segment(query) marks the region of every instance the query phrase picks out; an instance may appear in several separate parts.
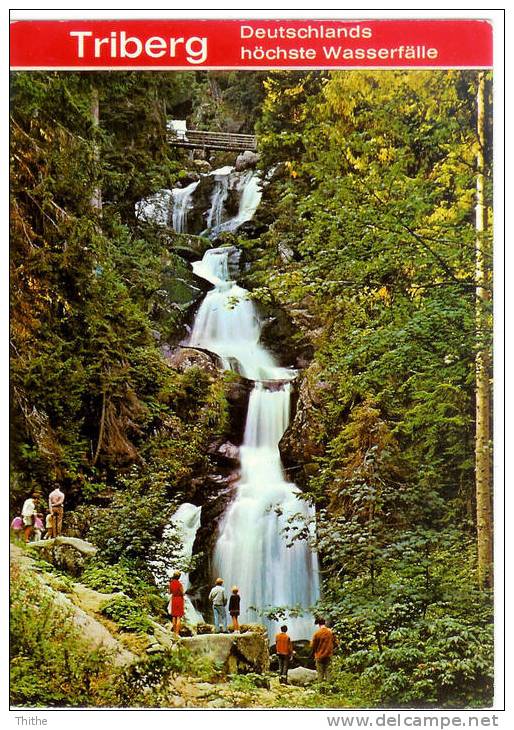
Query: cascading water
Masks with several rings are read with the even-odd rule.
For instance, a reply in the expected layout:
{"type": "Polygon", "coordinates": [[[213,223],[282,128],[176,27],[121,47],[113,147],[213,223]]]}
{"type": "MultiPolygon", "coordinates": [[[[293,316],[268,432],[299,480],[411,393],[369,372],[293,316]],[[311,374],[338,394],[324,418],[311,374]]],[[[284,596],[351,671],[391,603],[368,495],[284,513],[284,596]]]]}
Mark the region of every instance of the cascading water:
{"type": "Polygon", "coordinates": [[[224,204],[228,196],[230,179],[230,175],[234,169],[232,166],[225,166],[210,173],[215,179],[214,189],[211,199],[211,207],[208,214],[207,221],[207,229],[218,227],[221,223],[224,210],[224,204]]]}
{"type": "MultiPolygon", "coordinates": [[[[181,542],[181,551],[172,550],[158,557],[149,563],[158,583],[162,584],[163,590],[167,590],[169,580],[176,569],[188,564],[191,558],[196,534],[200,526],[201,514],[201,507],[188,503],[182,503],[173,515],[163,531],[163,545],[167,545],[169,541],[178,537],[181,542]]],[[[194,607],[189,596],[185,595],[185,618],[191,625],[203,621],[203,617],[194,607]]],[[[181,580],[185,592],[189,587],[189,573],[183,573],[181,580]]]]}
{"type": "Polygon", "coordinates": [[[230,232],[234,231],[245,222],[251,220],[260,202],[262,195],[260,184],[260,177],[253,170],[249,170],[243,173],[235,173],[236,177],[236,186],[239,196],[239,206],[237,215],[223,222],[216,223],[209,233],[210,238],[214,238],[223,232],[230,232]]]}
{"type": "Polygon", "coordinates": [[[196,181],[183,188],[174,188],[172,191],[172,200],[173,204],[172,215],[172,225],[175,232],[180,233],[187,232],[187,216],[188,212],[192,207],[192,200],[193,194],[198,186],[200,181],[196,181]]]}
{"type": "MultiPolygon", "coordinates": [[[[246,290],[230,280],[228,261],[231,248],[218,248],[207,251],[202,261],[193,263],[194,272],[214,285],[214,289],[207,294],[196,316],[189,344],[205,348],[218,354],[226,368],[235,370],[245,377],[256,381],[250,399],[243,442],[240,451],[241,475],[235,498],[222,520],[214,556],[214,566],[229,588],[233,584],[239,585],[244,620],[265,623],[271,633],[278,629],[279,623],[265,620],[248,607],[254,606],[258,609],[281,606],[298,607],[305,611],[316,602],[319,592],[317,557],[304,540],[295,542],[289,548],[283,529],[289,526],[289,519],[297,515],[302,523],[312,521],[313,511],[304,500],[299,499],[299,489],[292,483],[285,481],[278,445],[289,422],[290,382],[295,376],[295,371],[277,366],[272,356],[259,343],[261,325],[257,311],[246,290]]],[[[298,617],[288,617],[287,622],[291,636],[296,639],[311,637],[313,627],[313,617],[308,614],[298,617]]]]}

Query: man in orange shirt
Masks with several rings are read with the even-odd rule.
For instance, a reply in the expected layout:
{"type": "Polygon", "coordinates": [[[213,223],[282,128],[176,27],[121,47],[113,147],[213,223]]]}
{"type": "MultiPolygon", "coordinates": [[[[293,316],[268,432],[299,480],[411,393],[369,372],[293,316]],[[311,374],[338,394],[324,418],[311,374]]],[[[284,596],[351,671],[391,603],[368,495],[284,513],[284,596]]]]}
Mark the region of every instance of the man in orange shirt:
{"type": "Polygon", "coordinates": [[[328,677],[328,672],[329,666],[335,647],[335,637],[331,629],[326,626],[324,618],[318,618],[317,621],[319,628],[314,634],[311,641],[311,647],[313,651],[319,681],[325,681],[328,677]]]}
{"type": "Polygon", "coordinates": [[[280,683],[287,684],[287,677],[290,659],[293,653],[293,645],[291,640],[287,633],[288,627],[284,624],[281,628],[281,633],[278,633],[275,638],[276,650],[279,662],[279,679],[280,683]]]}

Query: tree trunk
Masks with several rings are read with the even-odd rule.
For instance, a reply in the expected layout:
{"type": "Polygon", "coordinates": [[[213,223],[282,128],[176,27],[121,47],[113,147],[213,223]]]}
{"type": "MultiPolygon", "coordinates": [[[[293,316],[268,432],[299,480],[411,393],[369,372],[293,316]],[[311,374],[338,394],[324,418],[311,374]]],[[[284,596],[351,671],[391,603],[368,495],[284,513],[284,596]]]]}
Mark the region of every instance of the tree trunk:
{"type": "MultiPolygon", "coordinates": [[[[99,96],[98,89],[93,86],[91,92],[91,113],[93,128],[93,159],[97,169],[95,177],[98,177],[98,170],[100,159],[100,148],[97,140],[99,124],[99,96]]],[[[94,210],[101,212],[102,208],[102,200],[101,189],[99,185],[96,185],[91,196],[91,205],[94,210]]]]}
{"type": "Polygon", "coordinates": [[[476,495],[477,544],[478,554],[478,583],[481,588],[491,588],[493,584],[493,528],[492,497],[491,432],[491,357],[486,343],[489,324],[490,277],[487,256],[488,245],[487,224],[487,212],[485,200],[485,90],[485,72],[480,72],[478,77],[477,114],[478,149],[477,156],[476,203],[476,256],[475,260],[476,292],[476,324],[478,347],[476,358],[476,427],[475,450],[476,495]]]}
{"type": "Polygon", "coordinates": [[[103,440],[105,428],[105,423],[106,411],[107,399],[106,388],[103,392],[102,405],[102,410],[100,422],[99,432],[97,446],[92,462],[92,466],[95,466],[101,451],[103,440]]]}

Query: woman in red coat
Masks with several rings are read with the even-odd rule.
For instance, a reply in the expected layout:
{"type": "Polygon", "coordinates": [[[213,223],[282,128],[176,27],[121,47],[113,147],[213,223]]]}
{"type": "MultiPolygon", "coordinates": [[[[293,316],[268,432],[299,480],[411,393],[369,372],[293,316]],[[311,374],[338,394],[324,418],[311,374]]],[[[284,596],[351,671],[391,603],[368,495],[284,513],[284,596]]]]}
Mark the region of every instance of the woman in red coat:
{"type": "Polygon", "coordinates": [[[172,628],[174,633],[178,636],[180,631],[181,619],[184,615],[184,589],[182,584],[179,579],[181,574],[179,571],[174,572],[170,581],[169,588],[170,600],[168,610],[172,619],[172,628]]]}

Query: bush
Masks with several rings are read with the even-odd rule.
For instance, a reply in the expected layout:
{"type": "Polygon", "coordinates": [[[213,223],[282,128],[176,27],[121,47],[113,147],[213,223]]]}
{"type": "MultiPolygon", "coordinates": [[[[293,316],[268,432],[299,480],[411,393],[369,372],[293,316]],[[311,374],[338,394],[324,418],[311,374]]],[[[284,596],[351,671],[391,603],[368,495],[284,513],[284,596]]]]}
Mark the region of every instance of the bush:
{"type": "Polygon", "coordinates": [[[87,536],[98,548],[100,555],[105,561],[113,564],[118,562],[123,558],[127,558],[143,566],[153,545],[161,539],[163,528],[170,518],[172,507],[166,494],[165,475],[141,475],[135,467],[128,477],[121,479],[119,489],[114,495],[110,507],[100,511],[87,536]]]}
{"type": "Polygon", "coordinates": [[[119,596],[109,601],[101,607],[102,614],[116,622],[120,628],[128,632],[147,633],[153,633],[153,627],[150,621],[139,605],[131,599],[125,596],[119,596]]]}
{"type": "Polygon", "coordinates": [[[37,580],[14,568],[11,572],[10,666],[10,702],[16,706],[39,707],[55,707],[102,706],[110,704],[111,699],[109,687],[115,671],[106,652],[102,650],[91,651],[82,641],[78,630],[74,628],[67,612],[52,601],[51,594],[44,591],[37,580]]]}
{"type": "Polygon", "coordinates": [[[87,566],[81,577],[81,582],[88,586],[94,590],[105,593],[122,592],[133,597],[138,595],[148,589],[148,584],[141,580],[134,567],[127,561],[121,561],[114,565],[109,564],[103,561],[92,559],[87,566]]]}
{"type": "Polygon", "coordinates": [[[463,620],[447,616],[440,616],[422,622],[411,628],[398,629],[391,635],[389,645],[380,652],[372,649],[359,651],[349,657],[345,665],[355,671],[362,672],[362,676],[375,684],[382,703],[394,706],[462,708],[491,706],[493,690],[493,642],[492,627],[473,626],[463,620]]]}

